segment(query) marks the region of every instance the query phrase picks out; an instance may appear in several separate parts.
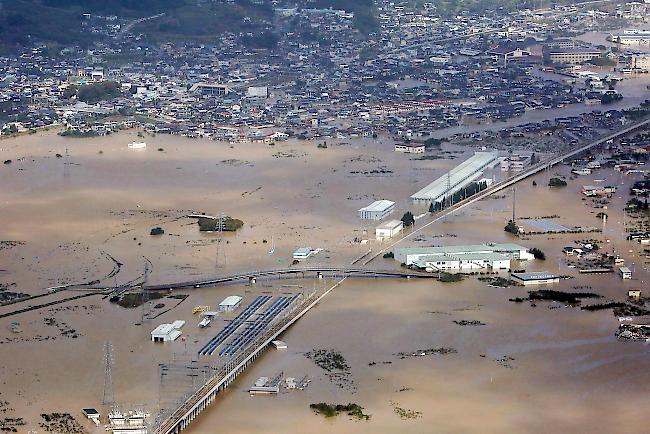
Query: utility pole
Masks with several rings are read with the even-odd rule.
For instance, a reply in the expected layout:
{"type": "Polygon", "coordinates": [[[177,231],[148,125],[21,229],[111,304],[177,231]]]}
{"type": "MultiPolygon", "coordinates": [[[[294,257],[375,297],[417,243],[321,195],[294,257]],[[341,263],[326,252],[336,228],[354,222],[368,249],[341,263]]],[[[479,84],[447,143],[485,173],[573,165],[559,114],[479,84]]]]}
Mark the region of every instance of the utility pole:
{"type": "Polygon", "coordinates": [[[512,221],[514,224],[515,220],[515,203],[517,200],[517,190],[513,185],[512,190],[512,221]]]}
{"type": "Polygon", "coordinates": [[[144,256],[145,262],[145,266],[143,276],[143,282],[141,288],[142,303],[141,308],[141,319],[140,323],[144,324],[145,321],[150,319],[151,308],[151,304],[149,302],[148,292],[145,289],[145,285],[147,284],[149,272],[149,260],[144,256]]]}
{"type": "Polygon", "coordinates": [[[107,340],[104,345],[104,366],[105,370],[104,383],[103,397],[102,402],[105,405],[114,405],[114,399],[112,378],[113,350],[111,340],[107,340]]]}
{"type": "Polygon", "coordinates": [[[217,268],[222,268],[225,264],[225,246],[221,246],[223,240],[223,236],[224,216],[223,212],[220,212],[218,220],[218,234],[215,264],[217,268]]]}
{"type": "Polygon", "coordinates": [[[65,149],[65,156],[63,164],[64,166],[63,174],[64,180],[65,183],[69,182],[69,175],[70,177],[69,167],[70,163],[69,158],[69,152],[67,146],[65,149]]]}

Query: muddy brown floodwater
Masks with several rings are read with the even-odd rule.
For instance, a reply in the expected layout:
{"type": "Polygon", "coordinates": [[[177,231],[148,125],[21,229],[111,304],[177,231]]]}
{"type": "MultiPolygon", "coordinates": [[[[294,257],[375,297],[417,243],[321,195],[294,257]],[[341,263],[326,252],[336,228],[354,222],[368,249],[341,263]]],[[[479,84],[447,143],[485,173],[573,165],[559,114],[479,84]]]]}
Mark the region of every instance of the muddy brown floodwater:
{"type": "MultiPolygon", "coordinates": [[[[315,433],[324,432],[645,432],[650,418],[641,410],[649,404],[648,346],[617,341],[613,335],[619,322],[610,311],[587,312],[553,303],[511,303],[507,299],[527,294],[522,287],[493,288],[471,276],[462,282],[446,284],[429,281],[348,279],[282,337],[289,345],[286,351],[269,350],[193,423],[188,433],[233,432],[315,433]],[[250,397],[245,390],[260,376],[273,376],[282,370],[285,376],[313,379],[307,389],[268,397],[250,397]],[[336,385],[304,353],[314,349],[336,349],[350,365],[350,388],[336,385]],[[309,403],[359,403],[371,417],[369,421],[351,421],[344,415],[327,419],[310,411],[309,403]],[[397,354],[444,347],[457,352],[401,359],[397,354]],[[460,326],[452,321],[484,322],[482,326],[460,326]]],[[[358,221],[355,210],[383,197],[397,202],[396,218],[412,207],[408,196],[455,165],[459,160],[415,161],[392,151],[392,142],[367,140],[316,148],[316,142],[234,145],[166,136],[146,137],[147,151],[128,150],[126,144],[139,138],[132,131],[101,138],[73,140],[46,133],[0,141],[0,157],[13,163],[0,167],[0,239],[22,242],[0,248],[0,282],[14,290],[37,296],[53,285],[99,279],[107,287],[139,278],[146,258],[152,262],[148,283],[179,281],[246,270],[289,266],[292,251],[301,246],[325,249],[308,260],[309,264],[345,265],[377,243],[353,245],[352,238],[371,236],[375,225],[358,221]],[[183,216],[193,212],[224,213],[245,222],[241,231],[226,235],[217,269],[216,235],[199,233],[197,224],[183,216]],[[108,254],[123,265],[115,278],[105,278],[115,267],[108,254]],[[149,236],[150,228],[160,226],[166,231],[163,236],[149,236]],[[273,239],[275,253],[267,254],[273,239]]],[[[190,308],[200,304],[214,307],[228,294],[244,295],[246,303],[258,294],[306,293],[325,282],[308,279],[260,282],[254,287],[236,285],[186,290],[189,298],[172,310],[140,325],[142,309],[122,309],[97,295],[0,319],[0,401],[8,401],[13,409],[6,417],[25,417],[27,430],[37,429],[40,413],[69,412],[81,421],[80,408],[91,406],[107,411],[101,404],[103,384],[102,345],[110,339],[115,349],[113,379],[116,399],[123,407],[141,405],[153,413],[170,397],[162,396],[158,364],[188,356],[224,325],[224,319],[205,331],[198,329],[190,308]],[[156,325],[178,319],[186,320],[183,340],[153,346],[148,334],[156,325]],[[21,333],[11,333],[11,322],[19,322],[21,333]]],[[[601,182],[620,187],[608,206],[609,220],[603,234],[532,235],[517,241],[502,230],[511,213],[512,193],[508,190],[429,227],[403,245],[442,245],[510,241],[544,250],[548,259],[520,265],[528,270],[544,270],[574,277],[552,287],[564,291],[580,285],[609,298],[624,299],[628,289],[650,290],[648,268],[639,245],[624,240],[622,210],[633,180],[605,168],[569,181],[564,190],[546,188],[550,175],[569,175],[569,167],[560,166],[517,185],[518,216],[560,215],[557,221],[565,226],[602,227],[589,201],[582,201],[581,186],[601,182]],[[634,270],[634,279],[622,282],[616,274],[586,276],[567,266],[561,247],[583,238],[600,239],[602,247],[619,253],[634,270]]],[[[69,290],[16,305],[0,307],[0,315],[16,308],[80,294],[69,290]]],[[[395,261],[379,258],[370,265],[379,268],[397,268],[395,261]]],[[[165,310],[178,302],[164,297],[165,310]]],[[[103,431],[83,421],[88,431],[103,431]]]]}

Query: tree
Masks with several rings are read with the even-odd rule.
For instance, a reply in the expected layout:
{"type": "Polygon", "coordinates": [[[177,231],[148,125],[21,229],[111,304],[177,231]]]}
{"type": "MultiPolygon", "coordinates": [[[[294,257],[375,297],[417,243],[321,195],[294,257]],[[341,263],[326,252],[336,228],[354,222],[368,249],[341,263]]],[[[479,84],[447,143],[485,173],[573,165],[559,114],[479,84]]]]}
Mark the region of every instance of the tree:
{"type": "Polygon", "coordinates": [[[529,252],[537,259],[541,260],[545,260],[545,253],[541,250],[537,248],[531,248],[529,252]]]}
{"type": "Polygon", "coordinates": [[[504,229],[505,231],[513,234],[514,235],[518,235],[519,233],[519,228],[513,220],[509,220],[507,224],[504,229]]]}
{"type": "Polygon", "coordinates": [[[413,214],[409,211],[408,211],[406,212],[405,212],[401,219],[402,223],[403,221],[404,226],[408,227],[413,225],[415,221],[413,214]]]}
{"type": "Polygon", "coordinates": [[[164,230],[160,227],[154,227],[156,228],[152,228],[150,232],[150,235],[162,235],[164,234],[164,230]]]}
{"type": "Polygon", "coordinates": [[[563,179],[556,177],[552,177],[554,178],[550,178],[549,183],[548,185],[551,187],[563,187],[567,185],[566,181],[562,180],[563,179]]]}
{"type": "Polygon", "coordinates": [[[425,148],[429,148],[440,147],[442,143],[442,141],[441,139],[433,138],[429,138],[424,141],[425,148]]]}

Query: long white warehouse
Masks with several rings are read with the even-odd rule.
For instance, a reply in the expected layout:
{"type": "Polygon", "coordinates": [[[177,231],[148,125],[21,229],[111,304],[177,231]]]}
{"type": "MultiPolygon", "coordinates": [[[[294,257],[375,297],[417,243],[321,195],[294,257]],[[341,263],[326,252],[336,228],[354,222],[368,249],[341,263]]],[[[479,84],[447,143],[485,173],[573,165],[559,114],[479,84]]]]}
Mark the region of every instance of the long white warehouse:
{"type": "Polygon", "coordinates": [[[387,200],[378,200],[367,206],[358,210],[358,215],[360,219],[375,220],[382,220],[393,212],[395,208],[395,202],[387,200]]]}
{"type": "Polygon", "coordinates": [[[462,189],[468,184],[481,176],[486,168],[493,166],[498,162],[498,152],[475,152],[474,155],[457,166],[410,197],[415,202],[421,202],[432,203],[442,201],[444,197],[449,196],[462,189]]]}
{"type": "Polygon", "coordinates": [[[427,271],[446,270],[479,269],[501,269],[508,270],[511,266],[511,260],[531,260],[535,258],[525,247],[515,244],[505,243],[503,244],[466,245],[439,247],[426,247],[404,248],[395,249],[394,256],[396,260],[407,265],[414,265],[427,271]]]}

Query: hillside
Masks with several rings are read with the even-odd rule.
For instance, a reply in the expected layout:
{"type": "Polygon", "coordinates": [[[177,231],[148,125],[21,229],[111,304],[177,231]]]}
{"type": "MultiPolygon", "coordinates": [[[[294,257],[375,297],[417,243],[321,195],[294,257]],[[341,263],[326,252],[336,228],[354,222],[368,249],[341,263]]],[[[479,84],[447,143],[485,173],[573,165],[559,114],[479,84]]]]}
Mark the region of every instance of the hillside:
{"type": "Polygon", "coordinates": [[[180,38],[200,40],[218,35],[225,31],[237,31],[257,30],[259,21],[273,16],[270,3],[255,4],[248,0],[238,0],[231,2],[198,3],[192,0],[12,0],[0,2],[0,47],[6,50],[35,40],[61,44],[77,44],[83,46],[92,40],[102,37],[82,30],[83,14],[102,15],[116,15],[121,21],[149,16],[163,12],[167,14],[162,18],[140,24],[133,29],[146,32],[156,39],[173,39],[180,38]],[[253,18],[250,22],[245,17],[253,18]]]}
{"type": "MultiPolygon", "coordinates": [[[[214,41],[215,37],[225,32],[244,32],[259,35],[268,34],[273,20],[273,10],[270,0],[215,0],[211,2],[199,2],[194,0],[12,0],[0,2],[0,48],[4,51],[35,41],[66,45],[73,44],[83,46],[103,36],[82,29],[83,13],[95,16],[117,16],[120,22],[165,13],[163,17],[137,24],[132,30],[135,34],[141,32],[149,39],[155,41],[178,40],[190,40],[202,42],[214,41]]],[[[295,0],[288,3],[301,7],[342,9],[355,13],[354,25],[363,34],[375,32],[379,26],[376,16],[376,8],[372,0],[295,0]]]]}

